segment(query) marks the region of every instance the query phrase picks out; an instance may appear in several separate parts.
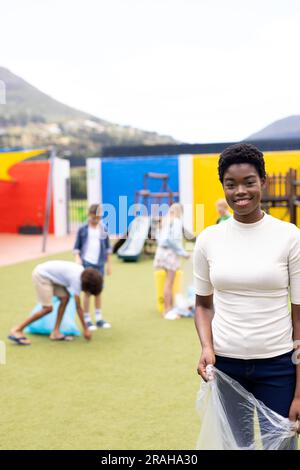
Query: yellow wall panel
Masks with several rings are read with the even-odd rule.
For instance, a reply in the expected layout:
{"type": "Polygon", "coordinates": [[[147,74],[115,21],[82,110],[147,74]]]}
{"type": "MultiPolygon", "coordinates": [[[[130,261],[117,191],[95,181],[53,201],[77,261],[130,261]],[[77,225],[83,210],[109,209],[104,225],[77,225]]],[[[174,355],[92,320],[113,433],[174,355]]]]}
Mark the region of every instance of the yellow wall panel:
{"type": "Polygon", "coordinates": [[[194,166],[194,220],[195,224],[194,228],[197,234],[201,231],[201,226],[202,222],[197,214],[201,213],[201,207],[199,211],[198,205],[204,205],[204,227],[215,223],[218,217],[215,207],[216,199],[223,197],[223,190],[218,178],[217,168],[219,155],[217,154],[210,154],[208,155],[195,155],[193,160],[194,166]]]}
{"type": "MultiPolygon", "coordinates": [[[[224,197],[223,189],[218,179],[218,173],[217,169],[218,165],[219,154],[204,154],[202,155],[194,155],[193,163],[194,195],[194,229],[197,234],[205,227],[214,224],[218,216],[216,212],[215,204],[217,199],[224,197]],[[204,221],[201,220],[201,205],[203,205],[204,213],[204,221]]],[[[297,169],[300,179],[300,150],[298,151],[287,151],[265,152],[264,154],[266,165],[266,171],[270,174],[286,173],[291,168],[297,169]]],[[[269,212],[274,216],[288,221],[289,217],[285,208],[274,208],[269,212]]],[[[300,226],[300,207],[297,213],[298,226],[300,226]]]]}

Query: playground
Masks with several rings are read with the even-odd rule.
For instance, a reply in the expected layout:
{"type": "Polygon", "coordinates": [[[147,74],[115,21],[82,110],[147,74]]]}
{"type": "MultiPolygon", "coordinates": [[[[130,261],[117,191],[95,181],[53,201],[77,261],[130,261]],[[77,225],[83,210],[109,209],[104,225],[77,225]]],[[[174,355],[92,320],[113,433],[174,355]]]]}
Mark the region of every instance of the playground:
{"type": "MultiPolygon", "coordinates": [[[[0,365],[1,405],[0,449],[194,449],[200,424],[194,407],[200,380],[196,373],[199,350],[192,319],[188,319],[172,322],[162,322],[155,305],[153,269],[151,260],[142,258],[138,264],[127,264],[114,257],[112,278],[107,278],[103,301],[105,313],[114,328],[95,332],[89,344],[81,336],[70,343],[52,343],[46,336],[30,335],[33,345],[21,348],[11,343],[7,344],[6,365],[0,365]]],[[[0,280],[2,288],[2,300],[0,308],[0,330],[3,338],[13,324],[30,312],[35,302],[35,295],[31,280],[31,272],[38,260],[20,263],[0,268],[0,280]]],[[[72,253],[59,254],[60,259],[73,260],[72,253]]]]}
{"type": "MultiPolygon", "coordinates": [[[[44,155],[45,149],[23,152],[7,152],[6,166],[0,174],[0,208],[3,216],[0,222],[0,280],[2,288],[0,311],[0,341],[6,344],[6,362],[0,366],[1,405],[0,449],[195,449],[200,423],[196,410],[196,396],[201,382],[196,371],[199,355],[199,344],[192,318],[182,318],[178,321],[164,321],[158,308],[157,279],[154,274],[153,259],[157,244],[155,234],[161,218],[173,204],[179,202],[184,206],[183,229],[194,236],[217,221],[215,203],[223,194],[216,172],[219,155],[214,147],[210,152],[190,154],[154,155],[104,156],[88,159],[80,177],[87,176],[81,193],[72,179],[69,162],[48,153],[47,158],[32,161],[29,157],[44,155]],[[21,347],[6,340],[11,328],[29,315],[37,301],[31,279],[32,270],[38,263],[48,260],[74,261],[73,248],[77,229],[87,218],[86,208],[95,203],[103,206],[103,218],[114,246],[112,277],[106,275],[103,296],[103,310],[106,320],[112,324],[112,328],[95,330],[89,343],[81,335],[70,342],[54,342],[44,335],[28,335],[32,345],[21,347]],[[165,204],[164,213],[152,212],[153,205],[165,204]]],[[[264,209],[279,219],[292,221],[299,225],[300,217],[299,149],[283,150],[265,152],[267,170],[271,175],[262,200],[264,209]]],[[[192,279],[192,269],[185,259],[180,262],[185,270],[192,279]]],[[[194,240],[183,243],[192,249],[194,240]]]]}

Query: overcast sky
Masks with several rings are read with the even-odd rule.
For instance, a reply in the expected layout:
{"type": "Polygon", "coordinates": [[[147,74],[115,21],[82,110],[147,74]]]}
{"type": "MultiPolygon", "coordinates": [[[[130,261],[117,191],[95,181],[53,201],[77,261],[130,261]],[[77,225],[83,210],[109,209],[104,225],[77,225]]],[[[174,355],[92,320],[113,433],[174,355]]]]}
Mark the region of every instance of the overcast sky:
{"type": "Polygon", "coordinates": [[[211,142],[240,140],[281,117],[300,113],[300,0],[0,0],[0,40],[1,50],[0,63],[58,100],[107,120],[169,135],[186,142],[211,142]]]}

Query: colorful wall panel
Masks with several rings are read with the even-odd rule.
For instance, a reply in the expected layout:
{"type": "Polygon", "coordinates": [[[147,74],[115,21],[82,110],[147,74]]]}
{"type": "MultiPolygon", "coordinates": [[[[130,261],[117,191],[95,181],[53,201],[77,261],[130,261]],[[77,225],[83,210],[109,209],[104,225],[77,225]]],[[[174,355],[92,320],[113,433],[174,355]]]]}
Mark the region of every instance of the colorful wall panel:
{"type": "MultiPolygon", "coordinates": [[[[26,225],[43,227],[45,216],[46,195],[48,184],[49,170],[50,166],[49,161],[26,161],[13,165],[9,170],[10,180],[6,181],[0,181],[0,232],[5,233],[18,233],[20,227],[26,225]]],[[[70,165],[68,161],[58,158],[54,158],[52,206],[50,216],[49,233],[53,233],[58,236],[64,236],[67,232],[67,206],[68,202],[67,187],[66,181],[70,175],[70,165]]]]}
{"type": "MultiPolygon", "coordinates": [[[[143,175],[147,172],[169,173],[171,190],[180,192],[180,202],[184,204],[185,209],[184,220],[185,226],[198,234],[206,227],[215,223],[218,216],[215,206],[217,199],[224,197],[223,189],[218,177],[218,164],[219,154],[194,155],[139,157],[119,157],[100,159],[88,159],[87,163],[88,183],[88,195],[89,203],[101,202],[105,204],[111,204],[116,211],[117,217],[116,227],[111,227],[110,233],[124,233],[133,217],[123,216],[134,201],[134,195],[135,191],[143,188],[143,175]],[[122,196],[126,198],[126,204],[121,200],[122,196]]],[[[300,150],[298,151],[276,151],[264,153],[266,164],[267,173],[272,174],[285,173],[291,168],[297,169],[300,176],[300,150]]],[[[271,214],[284,220],[289,220],[287,209],[279,208],[270,209],[271,214]]],[[[150,189],[154,191],[159,189],[160,182],[151,181],[150,189]]],[[[298,208],[298,219],[300,222],[300,208],[298,208]]]]}
{"type": "Polygon", "coordinates": [[[197,234],[205,227],[216,223],[217,217],[215,206],[216,200],[224,196],[222,187],[218,179],[218,175],[217,168],[219,155],[215,154],[210,154],[206,155],[195,155],[194,158],[193,176],[194,198],[194,229],[197,234]]]}
{"type": "MultiPolygon", "coordinates": [[[[178,156],[157,156],[153,157],[131,157],[109,158],[102,159],[101,164],[102,196],[102,202],[106,204],[110,204],[115,208],[117,216],[116,227],[115,226],[116,233],[125,233],[129,224],[133,220],[133,216],[127,215],[128,208],[133,205],[135,192],[143,188],[143,180],[144,174],[148,172],[165,173],[170,174],[169,185],[174,192],[179,190],[179,183],[178,160],[178,156]]],[[[149,190],[158,192],[161,186],[161,181],[149,180],[149,190]]],[[[109,230],[114,233],[114,226],[109,230]]]]}
{"type": "MultiPolygon", "coordinates": [[[[207,154],[205,155],[194,155],[193,168],[194,204],[194,228],[197,234],[201,231],[201,217],[197,216],[196,212],[201,204],[204,209],[204,227],[214,224],[217,218],[215,206],[216,200],[224,196],[222,186],[218,179],[218,164],[219,154],[207,154]]],[[[300,175],[300,150],[298,151],[283,151],[265,152],[264,154],[266,165],[267,174],[280,173],[284,174],[291,168],[297,169],[300,175]]],[[[284,220],[289,221],[288,211],[283,208],[274,208],[270,210],[270,214],[284,220]]],[[[300,208],[298,208],[297,218],[300,222],[300,208]]]]}
{"type": "MultiPolygon", "coordinates": [[[[0,232],[13,233],[17,233],[20,226],[25,225],[32,225],[43,226],[45,213],[45,205],[49,168],[49,163],[46,161],[37,161],[33,162],[23,162],[15,165],[9,170],[13,181],[0,181],[0,232]]],[[[50,233],[54,232],[54,224],[53,211],[52,209],[50,220],[50,233]]]]}

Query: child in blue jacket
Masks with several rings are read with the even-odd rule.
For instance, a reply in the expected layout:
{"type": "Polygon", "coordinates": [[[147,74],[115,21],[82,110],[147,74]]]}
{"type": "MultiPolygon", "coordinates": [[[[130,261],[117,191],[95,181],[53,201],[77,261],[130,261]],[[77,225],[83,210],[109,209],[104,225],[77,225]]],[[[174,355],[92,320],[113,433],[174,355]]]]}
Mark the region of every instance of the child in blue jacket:
{"type": "MultiPolygon", "coordinates": [[[[81,264],[86,268],[93,268],[99,270],[104,277],[105,265],[107,263],[107,274],[111,276],[112,270],[112,251],[106,226],[101,221],[101,206],[97,203],[90,206],[88,213],[88,223],[84,225],[78,230],[74,247],[75,259],[77,263],[81,264]]],[[[96,327],[93,322],[90,315],[89,306],[90,295],[84,293],[83,303],[84,313],[84,319],[89,330],[94,330],[97,328],[110,328],[112,325],[103,319],[101,307],[101,294],[95,296],[95,313],[96,327]]]]}

